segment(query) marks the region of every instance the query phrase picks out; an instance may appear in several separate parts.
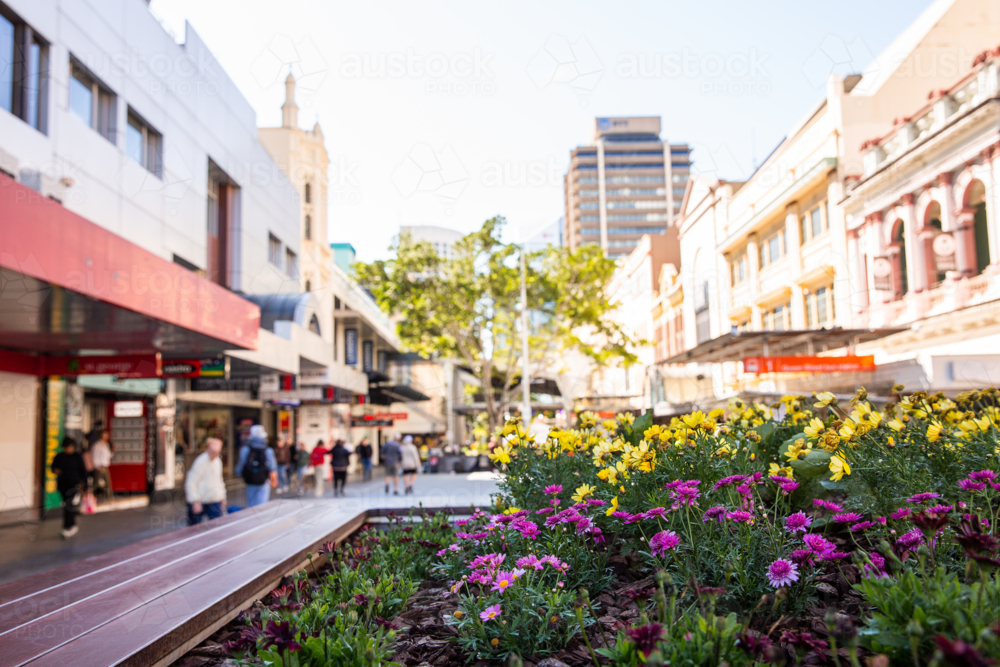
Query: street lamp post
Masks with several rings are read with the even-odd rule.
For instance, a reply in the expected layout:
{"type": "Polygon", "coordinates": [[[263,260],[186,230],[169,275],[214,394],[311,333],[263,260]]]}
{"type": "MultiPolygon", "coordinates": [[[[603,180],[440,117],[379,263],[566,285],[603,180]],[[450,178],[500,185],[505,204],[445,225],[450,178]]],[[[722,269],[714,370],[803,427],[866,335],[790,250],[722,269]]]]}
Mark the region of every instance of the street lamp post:
{"type": "Polygon", "coordinates": [[[532,415],[531,411],[530,394],[529,359],[529,328],[526,275],[526,244],[522,244],[521,251],[521,296],[522,360],[522,388],[523,400],[521,412],[523,423],[526,433],[530,424],[532,415]]]}

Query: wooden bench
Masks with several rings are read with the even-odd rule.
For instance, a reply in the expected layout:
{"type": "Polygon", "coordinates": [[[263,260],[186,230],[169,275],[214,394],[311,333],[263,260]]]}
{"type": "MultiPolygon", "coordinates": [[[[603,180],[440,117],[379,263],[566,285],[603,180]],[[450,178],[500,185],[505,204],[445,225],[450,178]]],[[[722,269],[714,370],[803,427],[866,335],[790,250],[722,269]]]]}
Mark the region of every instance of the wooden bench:
{"type": "MultiPolygon", "coordinates": [[[[211,522],[166,533],[141,542],[0,586],[0,664],[11,667],[25,665],[63,667],[123,665],[167,666],[279,584],[283,576],[306,565],[306,552],[316,553],[324,542],[342,543],[371,517],[405,513],[409,510],[378,509],[350,512],[324,501],[280,500],[225,516],[211,522]]],[[[472,508],[431,508],[451,514],[468,514],[472,508]]]]}

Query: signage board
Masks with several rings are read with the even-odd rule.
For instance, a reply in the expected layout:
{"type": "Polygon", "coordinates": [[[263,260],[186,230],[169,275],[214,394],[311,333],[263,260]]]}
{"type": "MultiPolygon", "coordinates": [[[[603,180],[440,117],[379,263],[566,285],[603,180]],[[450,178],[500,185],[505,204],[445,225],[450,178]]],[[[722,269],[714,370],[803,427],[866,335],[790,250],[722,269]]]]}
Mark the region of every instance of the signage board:
{"type": "Polygon", "coordinates": [[[957,269],[956,254],[956,245],[955,240],[951,233],[943,232],[936,235],[932,243],[932,248],[934,256],[936,270],[940,273],[957,269]]]}
{"type": "Polygon", "coordinates": [[[275,392],[279,390],[279,376],[276,374],[266,374],[260,376],[259,389],[262,392],[275,392]]]}
{"type": "Polygon", "coordinates": [[[393,427],[393,419],[370,419],[366,416],[362,418],[353,417],[351,421],[352,427],[393,427]]]}
{"type": "Polygon", "coordinates": [[[298,382],[299,386],[325,386],[331,384],[328,368],[322,368],[320,369],[301,369],[298,376],[298,382]]]}
{"type": "Polygon", "coordinates": [[[127,418],[142,417],[144,413],[144,405],[142,401],[118,401],[114,403],[113,412],[113,416],[117,418],[127,418]]]}
{"type": "Polygon", "coordinates": [[[123,378],[152,378],[159,377],[160,363],[157,354],[146,355],[111,355],[89,356],[61,356],[43,357],[40,361],[40,375],[72,376],[87,375],[113,375],[123,378]]]}
{"type": "Polygon", "coordinates": [[[878,256],[873,258],[872,273],[874,280],[874,289],[882,291],[894,291],[893,278],[893,264],[891,258],[887,256],[878,256]]]}
{"type": "Polygon", "coordinates": [[[822,373],[871,371],[875,369],[874,357],[870,355],[864,356],[836,356],[826,357],[801,355],[803,356],[767,356],[745,357],[743,360],[744,372],[751,373],[796,372],[822,373]]]}
{"type": "Polygon", "coordinates": [[[366,372],[373,371],[374,369],[374,364],[373,360],[374,350],[373,341],[369,340],[365,340],[362,344],[362,370],[366,372]]]}
{"type": "Polygon", "coordinates": [[[358,362],[358,328],[344,328],[345,355],[345,364],[351,366],[356,366],[358,362]]]}

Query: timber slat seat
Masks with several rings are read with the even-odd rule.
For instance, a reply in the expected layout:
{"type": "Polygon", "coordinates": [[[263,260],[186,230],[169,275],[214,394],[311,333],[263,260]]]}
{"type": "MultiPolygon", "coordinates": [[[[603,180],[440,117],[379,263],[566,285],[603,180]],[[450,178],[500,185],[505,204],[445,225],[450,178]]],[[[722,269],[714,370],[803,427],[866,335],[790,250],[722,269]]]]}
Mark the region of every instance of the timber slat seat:
{"type": "Polygon", "coordinates": [[[340,509],[337,505],[316,501],[281,500],[237,512],[206,524],[172,531],[122,548],[0,586],[0,663],[7,666],[167,665],[235,616],[242,608],[278,584],[282,576],[304,564],[306,551],[315,553],[324,541],[342,542],[365,522],[367,513],[340,509]]]}

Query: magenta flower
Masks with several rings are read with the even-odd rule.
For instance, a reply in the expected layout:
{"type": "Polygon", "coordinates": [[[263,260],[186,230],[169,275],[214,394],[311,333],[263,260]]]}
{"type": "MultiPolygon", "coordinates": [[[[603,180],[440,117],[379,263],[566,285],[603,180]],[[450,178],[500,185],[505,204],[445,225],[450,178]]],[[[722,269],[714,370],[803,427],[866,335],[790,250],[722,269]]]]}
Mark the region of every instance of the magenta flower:
{"type": "Polygon", "coordinates": [[[502,611],[501,606],[497,604],[485,608],[480,614],[481,620],[485,621],[489,621],[494,619],[501,615],[502,611]]]}
{"type": "Polygon", "coordinates": [[[550,485],[544,488],[544,494],[549,495],[557,495],[563,491],[563,486],[558,484],[554,485],[550,485]]]}
{"type": "Polygon", "coordinates": [[[791,561],[779,558],[772,563],[768,569],[767,576],[772,586],[778,588],[789,585],[799,579],[798,566],[791,561]]]}
{"type": "Polygon", "coordinates": [[[913,511],[909,508],[904,507],[898,509],[891,514],[891,518],[895,520],[899,520],[906,519],[913,511]]]}
{"type": "Polygon", "coordinates": [[[940,497],[940,494],[933,492],[925,492],[923,493],[919,493],[907,499],[907,502],[918,504],[922,504],[923,503],[934,499],[940,497]]]}
{"type": "Polygon", "coordinates": [[[971,479],[964,479],[959,481],[958,485],[961,489],[971,493],[976,493],[985,490],[987,484],[984,482],[975,481],[971,479]]]}
{"type": "Polygon", "coordinates": [[[834,544],[821,535],[810,533],[803,535],[803,540],[808,548],[815,554],[826,554],[834,551],[836,547],[834,544]]]}
{"type": "Polygon", "coordinates": [[[536,570],[542,570],[544,565],[534,554],[530,554],[521,558],[516,561],[516,565],[520,568],[526,568],[530,567],[536,570]]]}
{"type": "Polygon", "coordinates": [[[643,520],[646,520],[654,518],[661,518],[665,517],[666,513],[666,509],[662,507],[658,507],[656,508],[652,508],[644,512],[640,515],[643,520]]]}
{"type": "Polygon", "coordinates": [[[798,565],[813,564],[813,558],[816,554],[809,549],[799,549],[791,552],[789,558],[798,565]]]}
{"type": "Polygon", "coordinates": [[[512,585],[517,577],[514,572],[500,571],[496,573],[494,580],[494,586],[490,589],[493,591],[498,591],[503,592],[512,585]]]}
{"type": "Polygon", "coordinates": [[[814,506],[819,507],[825,509],[830,512],[838,513],[843,511],[843,507],[839,505],[826,500],[818,499],[814,499],[813,502],[814,506]]]}
{"type": "Polygon", "coordinates": [[[924,537],[919,528],[915,528],[899,537],[896,543],[908,550],[916,550],[920,545],[924,543],[924,537]]]}
{"type": "Polygon", "coordinates": [[[741,522],[749,524],[753,521],[753,514],[746,511],[733,511],[726,514],[726,518],[735,522],[741,522]]]}
{"type": "Polygon", "coordinates": [[[625,521],[627,524],[633,516],[632,514],[626,511],[622,510],[614,511],[611,516],[620,520],[625,521]]]}
{"type": "Polygon", "coordinates": [[[864,521],[855,524],[851,526],[849,530],[852,532],[861,532],[869,529],[877,525],[875,522],[869,521],[864,521]]]}
{"type": "Polygon", "coordinates": [[[772,475],[768,478],[777,484],[784,494],[784,495],[788,495],[793,492],[799,487],[799,483],[790,478],[779,475],[772,475]]]}
{"type": "Polygon", "coordinates": [[[852,557],[850,552],[840,552],[834,551],[832,552],[826,553],[819,556],[819,560],[826,561],[841,560],[852,557]]]}
{"type": "Polygon", "coordinates": [[[708,508],[703,514],[703,522],[707,522],[713,520],[713,519],[720,523],[724,521],[727,510],[724,506],[719,505],[708,508]]]}
{"type": "Polygon", "coordinates": [[[521,520],[512,524],[512,528],[518,532],[524,537],[530,539],[535,539],[540,535],[541,531],[535,523],[521,520]]]}
{"type": "Polygon", "coordinates": [[[552,513],[555,509],[551,507],[548,508],[540,509],[535,512],[536,515],[546,515],[552,513]]]}
{"type": "Polygon", "coordinates": [[[666,555],[668,551],[675,549],[681,541],[674,531],[661,531],[653,536],[649,542],[650,550],[653,555],[662,557],[666,555]]]}
{"type": "Polygon", "coordinates": [[[787,531],[791,533],[800,532],[805,532],[810,526],[813,518],[800,511],[788,516],[785,521],[785,527],[787,531]]]}
{"type": "Polygon", "coordinates": [[[296,642],[296,635],[298,631],[290,622],[285,621],[276,623],[274,620],[269,620],[263,632],[265,639],[264,647],[276,646],[282,654],[286,651],[294,652],[301,650],[302,647],[296,642]]]}
{"type": "Polygon", "coordinates": [[[854,523],[862,520],[864,517],[860,514],[852,512],[836,514],[833,518],[835,522],[840,523],[854,523]]]}
{"type": "Polygon", "coordinates": [[[682,507],[690,507],[697,504],[697,499],[702,494],[693,486],[681,486],[671,491],[670,496],[675,501],[672,505],[672,509],[676,510],[682,507]]]}
{"type": "Polygon", "coordinates": [[[977,481],[994,481],[997,477],[997,473],[991,470],[987,469],[981,471],[973,472],[968,475],[969,479],[977,481]]]}
{"type": "Polygon", "coordinates": [[[626,633],[629,638],[636,646],[636,648],[642,655],[646,656],[657,648],[657,642],[663,638],[664,629],[661,624],[653,622],[646,625],[635,627],[630,627],[626,629],[626,633]]]}
{"type": "Polygon", "coordinates": [[[675,480],[675,481],[665,484],[665,489],[669,490],[673,490],[684,487],[694,487],[700,484],[700,480],[675,480]]]}
{"type": "Polygon", "coordinates": [[[869,554],[869,559],[871,560],[871,564],[867,563],[864,564],[864,575],[867,578],[881,578],[889,576],[885,569],[885,559],[878,553],[873,552],[869,554]]]}
{"type": "Polygon", "coordinates": [[[927,508],[926,512],[929,514],[933,514],[942,515],[950,513],[953,509],[953,505],[947,505],[940,504],[927,508]]]}
{"type": "Polygon", "coordinates": [[[587,533],[591,529],[593,522],[588,518],[584,517],[576,522],[576,532],[578,535],[587,533]]]}
{"type": "Polygon", "coordinates": [[[713,489],[716,490],[739,482],[743,482],[746,478],[744,475],[733,475],[721,479],[715,483],[713,489]]]}

